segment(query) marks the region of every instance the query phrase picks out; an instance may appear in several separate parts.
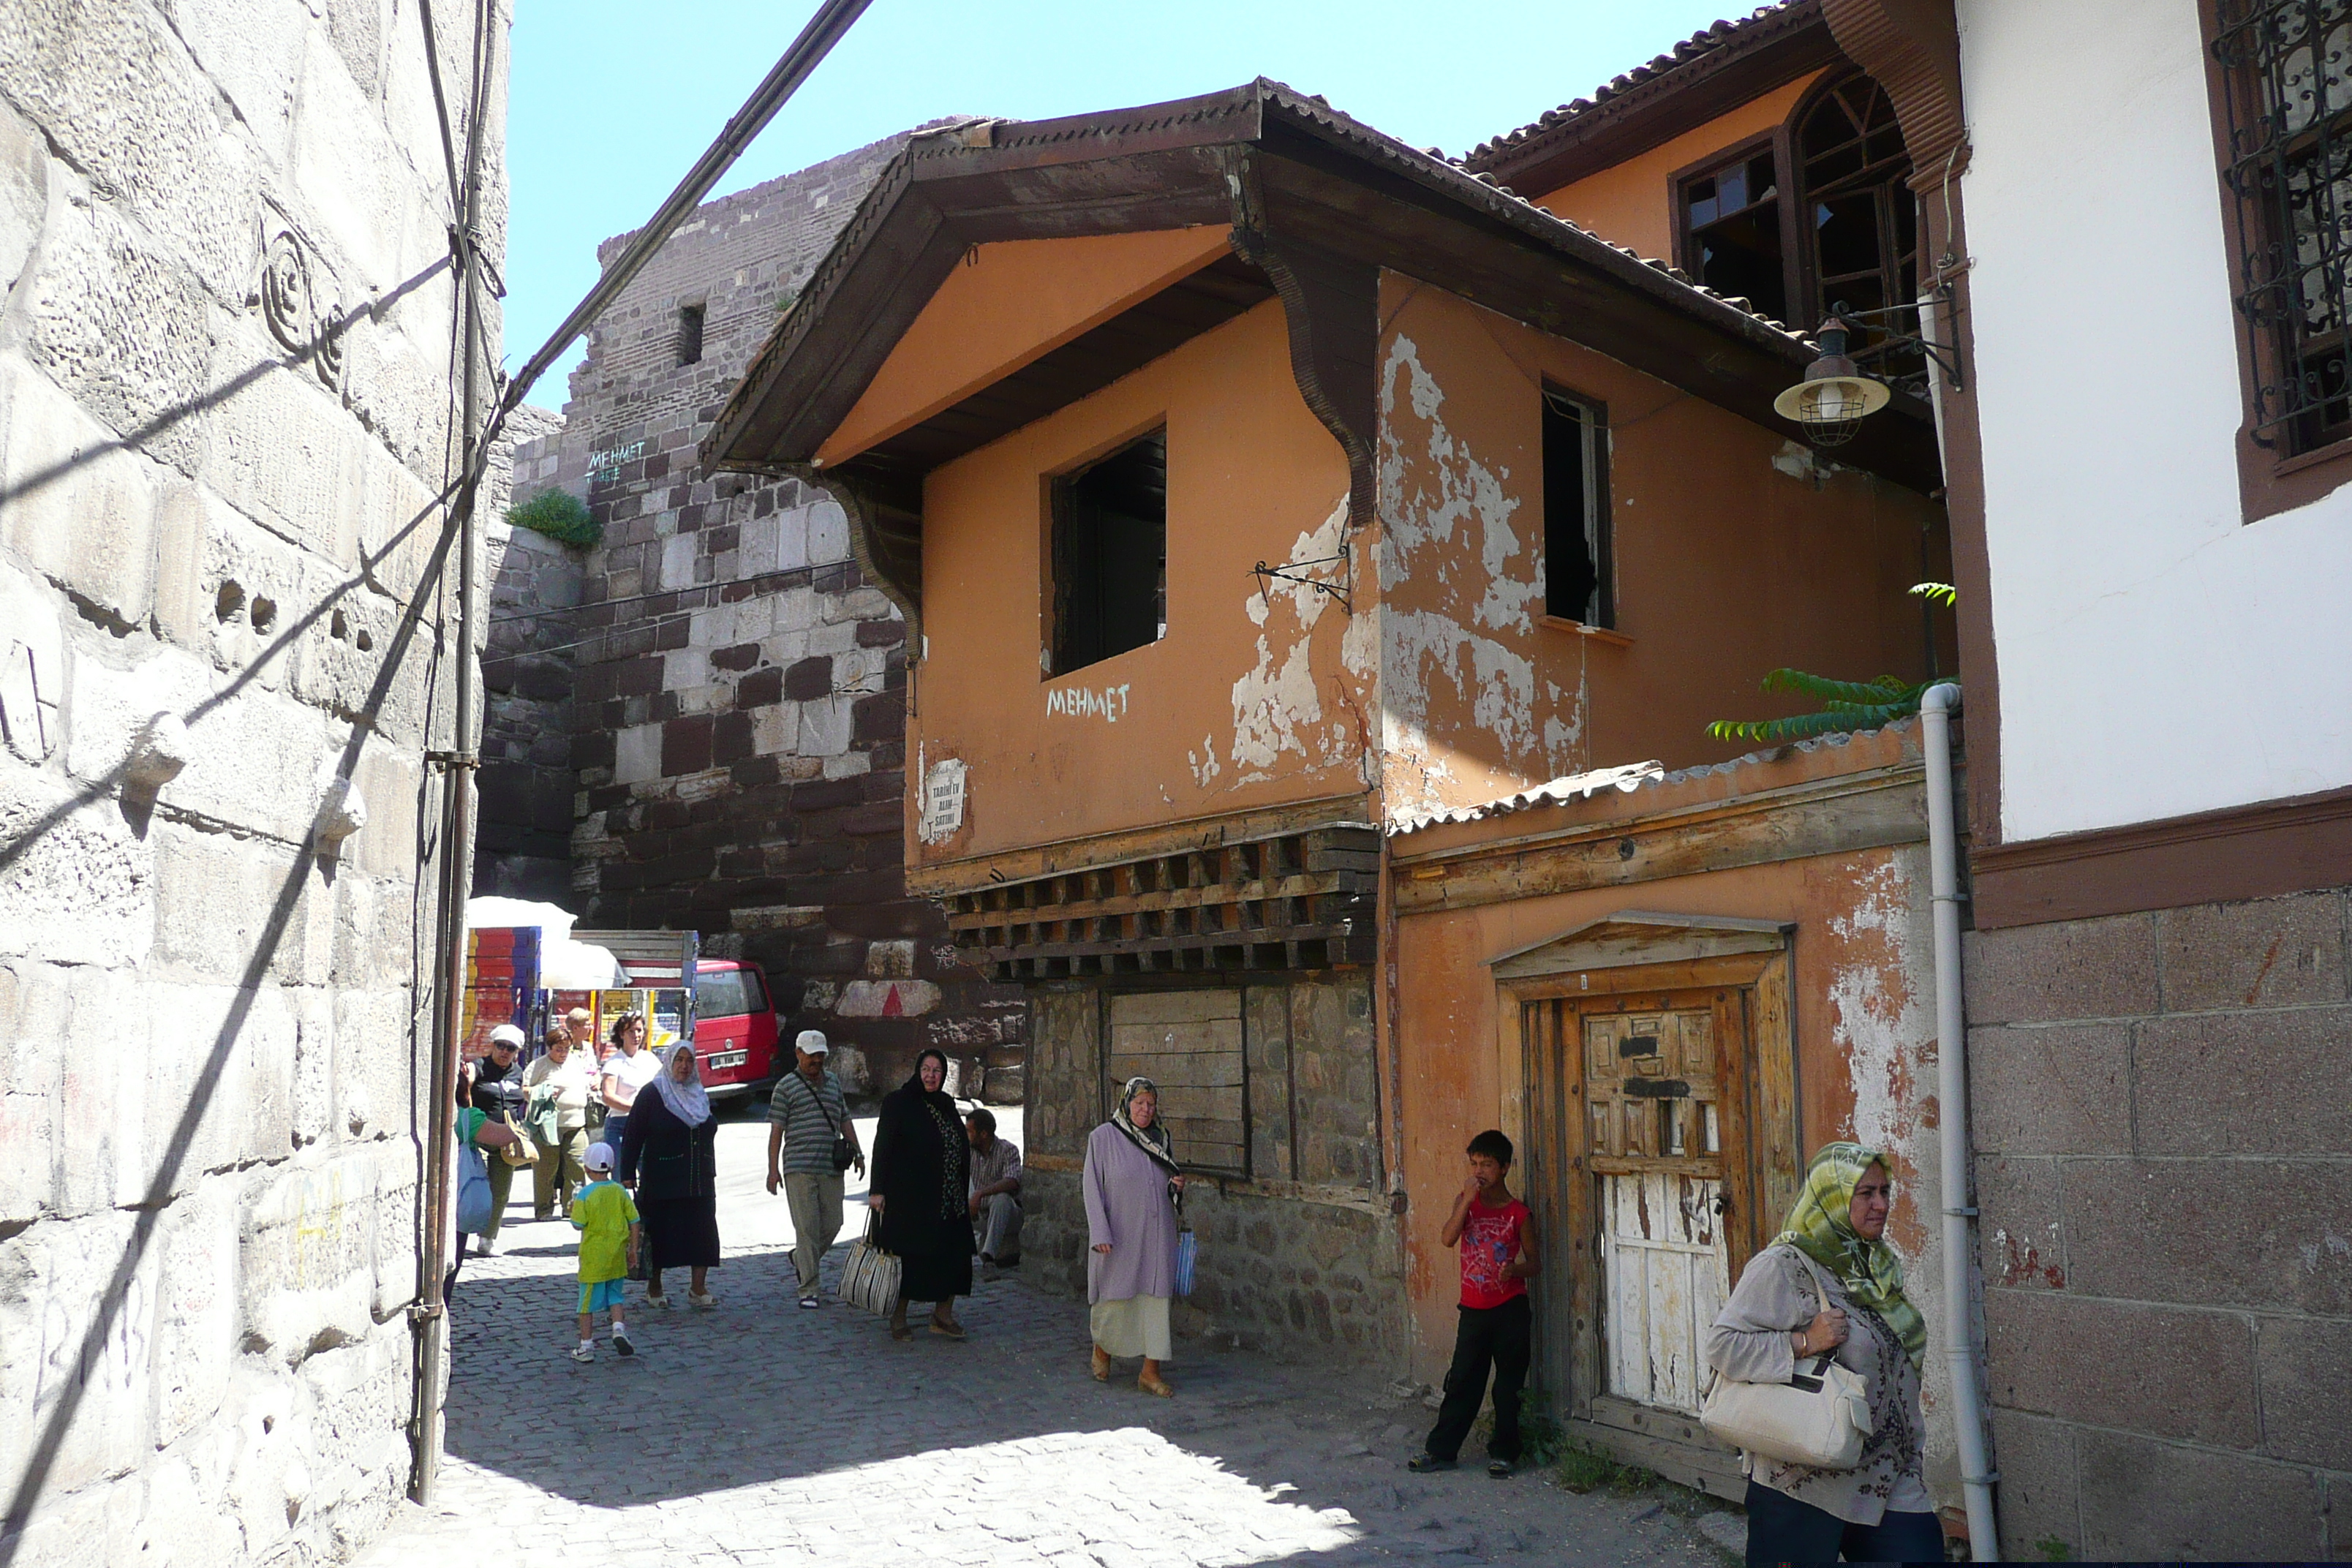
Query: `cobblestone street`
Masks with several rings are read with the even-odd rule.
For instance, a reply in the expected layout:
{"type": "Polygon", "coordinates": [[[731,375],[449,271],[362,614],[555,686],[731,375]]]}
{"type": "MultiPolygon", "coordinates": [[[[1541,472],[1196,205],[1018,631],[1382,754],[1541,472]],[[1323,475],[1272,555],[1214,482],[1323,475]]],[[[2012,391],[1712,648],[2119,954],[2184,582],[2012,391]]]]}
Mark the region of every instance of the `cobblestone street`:
{"type": "Polygon", "coordinates": [[[1131,1363],[1106,1387],[1088,1377],[1084,1309],[1004,1279],[985,1281],[961,1309],[971,1340],[891,1343],[879,1321],[830,1301],[845,1244],[826,1258],[827,1306],[801,1311],[792,1296],[785,1203],[761,1191],[765,1125],[730,1120],[719,1139],[726,1264],[713,1275],[716,1310],[667,1312],[629,1308],[639,1355],[617,1358],[601,1325],[598,1361],[571,1363],[573,1258],[568,1225],[508,1222],[500,1257],[468,1260],[457,1292],[447,1452],[433,1509],[403,1505],[391,1531],[361,1560],[371,1568],[466,1568],[519,1561],[653,1563],[1049,1564],[1123,1568],[1272,1563],[1334,1564],[1423,1558],[1510,1563],[1719,1564],[1720,1553],[1652,1499],[1572,1495],[1537,1473],[1497,1483],[1478,1465],[1425,1479],[1402,1468],[1431,1417],[1418,1401],[1244,1352],[1180,1344],[1171,1402],[1139,1394],[1131,1363]]]}

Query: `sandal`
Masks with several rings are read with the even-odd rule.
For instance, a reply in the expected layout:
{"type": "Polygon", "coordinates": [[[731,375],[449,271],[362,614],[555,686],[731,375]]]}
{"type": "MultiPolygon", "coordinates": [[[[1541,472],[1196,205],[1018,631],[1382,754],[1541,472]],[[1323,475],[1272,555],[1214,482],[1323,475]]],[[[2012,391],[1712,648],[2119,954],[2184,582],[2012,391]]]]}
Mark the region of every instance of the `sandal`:
{"type": "Polygon", "coordinates": [[[1175,1391],[1171,1385],[1161,1379],[1146,1374],[1139,1375],[1137,1386],[1140,1392],[1160,1397],[1173,1397],[1175,1391]]]}
{"type": "Polygon", "coordinates": [[[1111,1368],[1111,1357],[1098,1345],[1092,1347],[1091,1374],[1096,1381],[1107,1383],[1111,1368]]]}
{"type": "Polygon", "coordinates": [[[962,1325],[953,1322],[942,1323],[934,1319],[929,1325],[929,1331],[932,1334],[954,1341],[964,1341],[968,1334],[962,1325]]]}
{"type": "Polygon", "coordinates": [[[902,1323],[891,1324],[889,1330],[890,1336],[894,1341],[904,1342],[910,1341],[912,1337],[912,1329],[908,1325],[902,1323]]]}
{"type": "Polygon", "coordinates": [[[1501,1459],[1494,1459],[1487,1465],[1487,1473],[1492,1479],[1507,1479],[1515,1473],[1516,1466],[1512,1461],[1501,1459]]]}
{"type": "Polygon", "coordinates": [[[1423,1474],[1452,1470],[1457,1468],[1458,1461],[1451,1458],[1440,1458],[1423,1452],[1408,1460],[1406,1467],[1409,1471],[1423,1474]]]}

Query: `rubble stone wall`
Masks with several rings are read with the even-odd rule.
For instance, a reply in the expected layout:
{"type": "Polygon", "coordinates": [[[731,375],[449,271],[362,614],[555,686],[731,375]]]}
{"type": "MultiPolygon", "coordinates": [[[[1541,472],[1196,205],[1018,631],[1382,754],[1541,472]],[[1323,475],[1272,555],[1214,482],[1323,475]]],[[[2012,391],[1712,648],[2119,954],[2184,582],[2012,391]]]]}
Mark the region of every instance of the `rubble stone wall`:
{"type": "Polygon", "coordinates": [[[2079,1559],[2338,1559],[2352,1552],[2352,974],[2346,937],[2352,889],[2252,902],[2210,905],[1972,933],[1966,952],[1972,1108],[2003,1556],[2035,1557],[2053,1540],[2079,1559]]]}
{"type": "MultiPolygon", "coordinates": [[[[903,871],[905,626],[895,607],[852,561],[846,518],[832,500],[792,479],[767,482],[701,470],[697,448],[753,356],[903,138],[894,138],[703,206],[595,324],[550,473],[543,447],[528,454],[541,481],[578,488],[604,525],[603,542],[587,554],[571,727],[576,784],[571,906],[593,926],[697,928],[710,952],[756,959],[769,971],[787,1032],[817,1026],[866,1050],[877,1087],[896,1087],[926,1046],[948,1050],[962,1082],[994,1099],[1019,1099],[1024,1010],[1018,988],[996,986],[958,958],[937,905],[907,897],[903,871]]],[[[608,264],[626,236],[601,248],[608,264]]]]}
{"type": "MultiPolygon", "coordinates": [[[[1194,1290],[1176,1316],[1180,1333],[1212,1336],[1293,1357],[1401,1373],[1406,1362],[1404,1267],[1400,1235],[1384,1193],[1378,1139],[1378,1089],[1369,980],[1358,973],[1253,979],[1242,988],[1249,1152],[1246,1176],[1194,1174],[1188,1179],[1183,1219],[1199,1236],[1194,1290]]],[[[1081,1184],[1086,1142],[1117,1103],[1101,1051],[1105,990],[1083,984],[1055,984],[1035,990],[1025,1128],[1024,1278],[1053,1293],[1086,1298],[1088,1226],[1081,1184]]],[[[1171,1084],[1160,1090],[1163,1112],[1181,1115],[1183,1089],[1171,1084]]]]}
{"type": "MultiPolygon", "coordinates": [[[[450,196],[417,10],[365,0],[285,5],[14,0],[0,8],[0,1556],[27,1563],[311,1563],[346,1557],[383,1524],[409,1472],[413,1341],[441,785],[422,753],[449,744],[458,628],[445,635],[437,492],[454,467],[450,196]]],[[[502,63],[490,87],[483,250],[503,254],[502,63]]],[[[470,6],[436,8],[443,67],[473,59],[470,6]]],[[[464,66],[447,89],[463,146],[464,66]]],[[[495,6],[496,60],[503,62],[509,8],[495,6]]]]}
{"type": "Polygon", "coordinates": [[[574,783],[570,760],[576,612],[585,579],[585,550],[508,523],[507,501],[525,501],[555,486],[564,427],[561,414],[524,405],[507,422],[503,453],[493,454],[483,504],[488,605],[483,683],[485,702],[473,892],[564,904],[569,899],[574,783]]]}

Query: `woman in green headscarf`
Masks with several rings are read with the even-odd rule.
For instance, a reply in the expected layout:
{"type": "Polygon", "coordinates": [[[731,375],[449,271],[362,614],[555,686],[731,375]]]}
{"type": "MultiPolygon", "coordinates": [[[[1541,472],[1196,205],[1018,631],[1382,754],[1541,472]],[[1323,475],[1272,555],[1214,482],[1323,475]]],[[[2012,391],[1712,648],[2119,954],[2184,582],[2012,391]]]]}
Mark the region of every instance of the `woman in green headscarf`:
{"type": "Polygon", "coordinates": [[[1925,1322],[1906,1294],[1900,1263],[1884,1238],[1892,1197],[1886,1161],[1879,1151],[1843,1141],[1827,1144],[1814,1156],[1783,1230],[1748,1264],[1708,1335],[1707,1359],[1717,1375],[1751,1383],[1787,1382],[1803,1363],[1826,1355],[1866,1379],[1873,1426],[1854,1469],[1831,1471],[1747,1454],[1748,1563],[1943,1561],[1942,1535],[1924,1479],[1924,1432],[1919,1402],[1919,1371],[1926,1342],[1925,1322]]]}

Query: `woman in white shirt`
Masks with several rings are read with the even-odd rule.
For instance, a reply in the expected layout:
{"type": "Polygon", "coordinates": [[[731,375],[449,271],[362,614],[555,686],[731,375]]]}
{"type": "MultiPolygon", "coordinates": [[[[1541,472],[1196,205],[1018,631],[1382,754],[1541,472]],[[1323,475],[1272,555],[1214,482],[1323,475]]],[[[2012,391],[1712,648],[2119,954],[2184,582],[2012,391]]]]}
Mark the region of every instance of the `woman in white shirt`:
{"type": "Polygon", "coordinates": [[[541,1155],[535,1166],[535,1218],[549,1219],[559,1205],[568,1219],[572,1195],[585,1181],[584,1155],[589,1138],[587,1124],[591,1099],[597,1093],[600,1072],[592,1049],[575,1046],[566,1023],[560,1021],[551,1026],[545,1038],[547,1052],[526,1067],[522,1079],[529,1099],[526,1123],[541,1155]]]}
{"type": "Polygon", "coordinates": [[[601,1140],[618,1151],[625,1132],[627,1118],[636,1095],[652,1083],[663,1069],[656,1054],[646,1048],[646,1026],[643,1016],[626,1013],[614,1020],[610,1034],[615,1050],[604,1060],[598,1091],[608,1111],[601,1140]]]}

